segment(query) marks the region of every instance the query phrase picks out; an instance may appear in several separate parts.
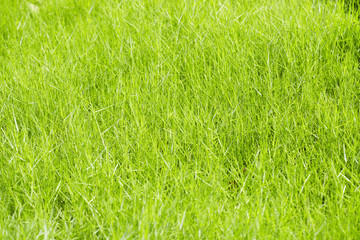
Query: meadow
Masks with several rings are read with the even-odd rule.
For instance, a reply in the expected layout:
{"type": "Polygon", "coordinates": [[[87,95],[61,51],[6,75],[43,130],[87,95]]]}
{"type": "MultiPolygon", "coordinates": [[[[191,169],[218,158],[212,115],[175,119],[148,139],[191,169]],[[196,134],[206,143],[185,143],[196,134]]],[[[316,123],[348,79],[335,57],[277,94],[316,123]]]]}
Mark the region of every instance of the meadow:
{"type": "Polygon", "coordinates": [[[78,0],[0,0],[0,239],[360,239],[360,26],[358,10],[351,5],[338,0],[78,0]]]}

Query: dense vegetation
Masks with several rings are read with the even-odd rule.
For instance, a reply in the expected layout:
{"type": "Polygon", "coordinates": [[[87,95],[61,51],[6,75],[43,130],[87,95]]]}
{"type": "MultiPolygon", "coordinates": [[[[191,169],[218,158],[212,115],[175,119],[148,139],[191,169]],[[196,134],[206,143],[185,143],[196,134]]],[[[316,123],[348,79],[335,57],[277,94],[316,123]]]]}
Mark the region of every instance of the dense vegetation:
{"type": "Polygon", "coordinates": [[[334,238],[360,239],[360,125],[360,27],[357,9],[341,1],[285,0],[122,0],[56,0],[27,2],[18,0],[0,1],[0,238],[11,239],[117,239],[233,239],[238,238],[263,239],[334,238]]]}

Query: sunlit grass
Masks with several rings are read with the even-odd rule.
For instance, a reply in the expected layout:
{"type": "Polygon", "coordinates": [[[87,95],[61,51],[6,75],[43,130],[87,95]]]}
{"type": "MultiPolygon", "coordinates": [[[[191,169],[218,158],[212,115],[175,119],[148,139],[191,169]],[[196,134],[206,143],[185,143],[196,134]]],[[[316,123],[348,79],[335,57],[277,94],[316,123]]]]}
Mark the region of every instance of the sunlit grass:
{"type": "Polygon", "coordinates": [[[307,238],[358,239],[360,234],[359,208],[360,114],[360,25],[356,11],[339,1],[256,0],[228,1],[105,0],[17,1],[0,1],[0,238],[11,239],[121,239],[290,239],[307,238]]]}

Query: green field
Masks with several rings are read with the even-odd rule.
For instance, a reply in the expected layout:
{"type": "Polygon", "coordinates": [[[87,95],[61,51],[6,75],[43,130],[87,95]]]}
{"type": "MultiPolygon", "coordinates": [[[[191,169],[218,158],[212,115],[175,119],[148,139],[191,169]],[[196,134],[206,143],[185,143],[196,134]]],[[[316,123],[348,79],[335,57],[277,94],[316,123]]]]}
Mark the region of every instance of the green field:
{"type": "Polygon", "coordinates": [[[360,20],[356,8],[339,0],[47,0],[38,1],[0,0],[0,239],[360,239],[360,20]]]}

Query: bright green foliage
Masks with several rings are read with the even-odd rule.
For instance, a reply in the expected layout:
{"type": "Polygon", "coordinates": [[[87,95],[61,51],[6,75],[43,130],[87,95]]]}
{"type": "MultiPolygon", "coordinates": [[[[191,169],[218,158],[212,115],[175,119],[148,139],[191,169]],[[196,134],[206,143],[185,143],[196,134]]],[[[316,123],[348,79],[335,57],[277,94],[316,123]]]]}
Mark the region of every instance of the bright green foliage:
{"type": "Polygon", "coordinates": [[[347,11],[343,1],[283,0],[97,0],[62,0],[40,1],[0,0],[0,239],[11,239],[298,239],[360,239],[360,233],[360,23],[356,11],[347,11]]]}

